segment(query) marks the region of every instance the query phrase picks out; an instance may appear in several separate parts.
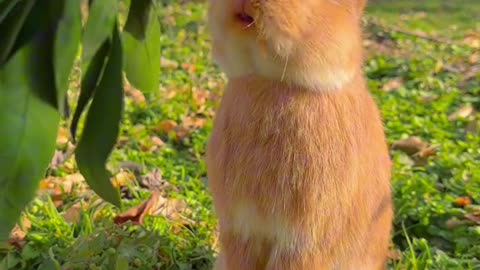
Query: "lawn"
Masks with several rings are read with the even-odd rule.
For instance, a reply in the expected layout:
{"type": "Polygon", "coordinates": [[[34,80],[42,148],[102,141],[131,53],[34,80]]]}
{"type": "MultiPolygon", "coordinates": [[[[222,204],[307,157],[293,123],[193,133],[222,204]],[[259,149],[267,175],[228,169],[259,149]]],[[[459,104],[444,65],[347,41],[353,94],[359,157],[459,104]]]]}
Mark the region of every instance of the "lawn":
{"type": "MultiPolygon", "coordinates": [[[[212,206],[212,199],[206,188],[205,148],[215,111],[226,79],[210,61],[208,33],[205,24],[205,4],[201,1],[163,0],[164,5],[158,10],[162,28],[162,73],[158,92],[144,96],[134,88],[128,87],[121,136],[108,164],[115,184],[121,187],[123,202],[122,210],[104,203],[86,187],[70,153],[73,146],[65,127],[59,130],[56,155],[39,187],[38,195],[26,210],[18,227],[12,232],[11,245],[0,248],[0,269],[211,269],[217,249],[216,236],[217,221],[212,206]]],[[[367,13],[368,21],[365,25],[366,72],[370,88],[382,112],[394,165],[392,184],[396,212],[389,265],[390,269],[480,269],[480,86],[480,1],[406,0],[398,1],[372,0],[367,13]]],[[[73,104],[78,94],[78,70],[72,76],[70,98],[73,104]]]]}

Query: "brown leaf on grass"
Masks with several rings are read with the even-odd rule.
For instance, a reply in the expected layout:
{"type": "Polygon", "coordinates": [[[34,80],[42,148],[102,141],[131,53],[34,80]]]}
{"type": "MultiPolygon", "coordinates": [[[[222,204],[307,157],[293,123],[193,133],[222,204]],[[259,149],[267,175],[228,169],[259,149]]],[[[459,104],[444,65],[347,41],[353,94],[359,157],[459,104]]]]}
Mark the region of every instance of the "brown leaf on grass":
{"type": "Polygon", "coordinates": [[[480,48],[480,33],[471,31],[466,34],[464,39],[463,40],[463,44],[464,44],[473,48],[480,48]]]}
{"type": "Polygon", "coordinates": [[[424,102],[429,103],[434,101],[438,99],[440,97],[437,95],[426,95],[421,97],[420,96],[420,100],[424,102]]]}
{"type": "Polygon", "coordinates": [[[178,62],[162,57],[161,56],[160,63],[161,67],[167,69],[174,69],[178,68],[179,65],[178,62]]]}
{"type": "Polygon", "coordinates": [[[194,101],[197,106],[204,106],[208,99],[209,100],[211,96],[211,92],[207,90],[195,88],[192,88],[192,96],[194,101]]]}
{"type": "Polygon", "coordinates": [[[129,141],[131,139],[127,136],[119,136],[119,139],[118,137],[117,142],[115,146],[116,148],[120,148],[124,147],[129,141]]]}
{"type": "Polygon", "coordinates": [[[75,147],[74,145],[69,142],[67,144],[67,148],[64,150],[55,150],[55,152],[49,165],[50,168],[55,169],[56,169],[62,166],[68,160],[74,155],[75,147]]]}
{"type": "Polygon", "coordinates": [[[71,223],[77,223],[80,221],[82,212],[82,203],[78,202],[76,203],[65,211],[62,216],[66,222],[71,223]]]}
{"type": "Polygon", "coordinates": [[[195,72],[196,68],[196,66],[192,64],[186,63],[184,63],[180,66],[189,73],[191,74],[195,72]]]}
{"type": "Polygon", "coordinates": [[[39,188],[39,194],[48,194],[54,204],[57,208],[63,205],[63,199],[65,195],[69,195],[75,190],[76,194],[80,194],[84,192],[87,188],[83,176],[78,173],[68,175],[65,177],[56,177],[50,176],[40,181],[39,188]]]}
{"type": "Polygon", "coordinates": [[[133,182],[135,179],[135,175],[130,172],[124,171],[117,173],[111,180],[114,187],[120,187],[128,185],[129,183],[133,183],[133,182]]]}
{"type": "Polygon", "coordinates": [[[114,218],[114,224],[122,224],[126,222],[130,221],[134,224],[143,224],[144,219],[146,215],[151,213],[152,207],[153,209],[161,197],[158,191],[154,191],[151,196],[151,197],[145,200],[141,203],[131,208],[120,214],[114,218]]]}
{"type": "Polygon", "coordinates": [[[63,127],[60,127],[57,132],[57,135],[56,144],[58,148],[62,148],[66,147],[69,141],[69,138],[70,134],[69,130],[63,127]]]}
{"type": "Polygon", "coordinates": [[[169,219],[184,220],[188,220],[181,215],[181,212],[186,212],[186,203],[180,200],[171,198],[172,199],[168,199],[162,196],[161,195],[159,190],[154,190],[149,198],[145,200],[141,203],[131,208],[120,214],[113,219],[116,224],[122,224],[126,222],[130,221],[134,224],[143,224],[144,219],[146,215],[151,215],[155,216],[162,215],[169,219]]]}
{"type": "Polygon", "coordinates": [[[166,217],[170,219],[177,219],[182,218],[178,215],[185,210],[187,206],[185,202],[180,200],[171,198],[172,199],[167,199],[163,197],[160,197],[158,203],[157,202],[157,207],[153,208],[151,214],[155,216],[161,215],[166,217]]]}
{"type": "Polygon", "coordinates": [[[125,95],[133,101],[133,102],[138,105],[147,103],[146,102],[146,99],[142,91],[139,90],[134,87],[125,79],[124,87],[125,95]]]}
{"type": "Polygon", "coordinates": [[[185,116],[181,118],[182,122],[182,126],[187,129],[197,129],[202,127],[205,126],[206,123],[206,119],[192,116],[185,116]]]}
{"type": "Polygon", "coordinates": [[[439,145],[434,145],[430,146],[427,142],[422,141],[419,137],[413,136],[408,138],[398,141],[393,144],[391,148],[393,150],[398,150],[403,152],[409,156],[413,161],[413,166],[424,166],[428,164],[428,159],[431,157],[436,155],[439,145]]]}
{"type": "Polygon", "coordinates": [[[392,91],[392,90],[400,88],[404,83],[403,79],[401,77],[397,77],[397,78],[392,79],[385,83],[382,88],[383,91],[386,92],[392,91]]]}
{"type": "Polygon", "coordinates": [[[159,131],[168,134],[169,132],[174,130],[178,125],[175,121],[171,120],[163,120],[158,126],[154,128],[154,131],[159,131]]]}
{"type": "Polygon", "coordinates": [[[163,121],[157,126],[153,128],[152,127],[152,131],[157,132],[161,132],[165,134],[169,134],[170,132],[174,132],[175,137],[174,138],[176,142],[177,142],[183,139],[189,135],[189,131],[184,126],[180,125],[178,125],[175,121],[171,120],[167,120],[163,121]]]}
{"type": "Polygon", "coordinates": [[[472,213],[468,213],[463,216],[468,220],[480,225],[480,211],[479,211],[472,213]]]}
{"type": "Polygon", "coordinates": [[[162,192],[167,191],[170,189],[174,189],[176,188],[164,179],[163,178],[160,169],[156,168],[144,176],[140,177],[139,181],[138,181],[140,186],[142,187],[153,191],[154,190],[162,192]]]}
{"type": "Polygon", "coordinates": [[[458,119],[467,118],[475,113],[474,107],[470,105],[465,105],[460,108],[455,112],[449,115],[448,118],[451,121],[457,120],[458,119]]]}
{"type": "Polygon", "coordinates": [[[412,136],[405,139],[398,141],[394,143],[393,144],[391,148],[394,150],[398,150],[403,152],[410,156],[412,156],[417,153],[425,149],[429,146],[427,142],[422,141],[422,139],[416,136],[412,136]]]}
{"type": "Polygon", "coordinates": [[[160,148],[161,147],[165,145],[165,144],[159,137],[155,136],[151,136],[150,138],[143,140],[142,141],[140,146],[142,151],[147,152],[154,152],[160,148]]]}
{"type": "Polygon", "coordinates": [[[19,223],[17,223],[11,231],[9,236],[8,243],[18,249],[22,249],[25,244],[25,238],[27,233],[31,226],[31,223],[29,219],[23,214],[22,215],[19,223]]]}
{"type": "Polygon", "coordinates": [[[480,53],[478,52],[471,54],[468,58],[469,63],[471,64],[475,64],[480,63],[480,53]]]}

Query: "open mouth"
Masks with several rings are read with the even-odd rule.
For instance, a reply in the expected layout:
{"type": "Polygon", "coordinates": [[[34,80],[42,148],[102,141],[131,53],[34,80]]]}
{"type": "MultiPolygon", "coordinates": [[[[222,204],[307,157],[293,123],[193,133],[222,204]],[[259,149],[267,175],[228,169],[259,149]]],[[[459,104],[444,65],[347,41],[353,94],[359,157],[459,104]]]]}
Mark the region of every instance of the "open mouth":
{"type": "Polygon", "coordinates": [[[244,12],[240,13],[237,13],[236,16],[237,20],[245,27],[243,28],[247,28],[251,26],[255,23],[255,21],[253,17],[244,12]]]}

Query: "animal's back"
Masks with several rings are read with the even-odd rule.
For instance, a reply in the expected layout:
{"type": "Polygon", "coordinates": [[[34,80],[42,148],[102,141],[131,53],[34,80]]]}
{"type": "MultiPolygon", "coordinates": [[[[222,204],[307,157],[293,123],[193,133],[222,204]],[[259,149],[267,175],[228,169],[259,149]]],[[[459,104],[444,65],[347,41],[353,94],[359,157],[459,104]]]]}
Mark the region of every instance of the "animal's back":
{"type": "Polygon", "coordinates": [[[340,92],[318,92],[308,91],[257,78],[230,81],[217,114],[208,150],[209,185],[214,196],[216,209],[220,222],[221,236],[224,252],[217,264],[217,269],[261,270],[341,269],[383,269],[388,247],[392,213],[389,180],[390,175],[389,158],[379,113],[370,95],[364,88],[363,79],[359,76],[340,92]],[[228,260],[228,268],[222,265],[222,260],[228,260]]]}

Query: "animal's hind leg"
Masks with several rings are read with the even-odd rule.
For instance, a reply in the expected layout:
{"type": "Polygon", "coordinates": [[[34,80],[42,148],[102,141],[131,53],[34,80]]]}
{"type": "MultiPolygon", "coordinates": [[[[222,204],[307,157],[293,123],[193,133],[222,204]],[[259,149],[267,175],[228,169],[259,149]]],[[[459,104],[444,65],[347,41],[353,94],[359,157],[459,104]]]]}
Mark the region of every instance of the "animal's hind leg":
{"type": "Polygon", "coordinates": [[[246,240],[233,233],[225,233],[220,236],[222,247],[222,249],[215,265],[214,270],[265,270],[266,261],[268,258],[269,247],[263,239],[257,239],[254,237],[250,239],[246,240]]]}
{"type": "Polygon", "coordinates": [[[301,253],[297,252],[274,250],[270,257],[266,270],[328,270],[333,270],[333,263],[325,258],[325,254],[321,254],[321,251],[303,252],[301,253]]]}

